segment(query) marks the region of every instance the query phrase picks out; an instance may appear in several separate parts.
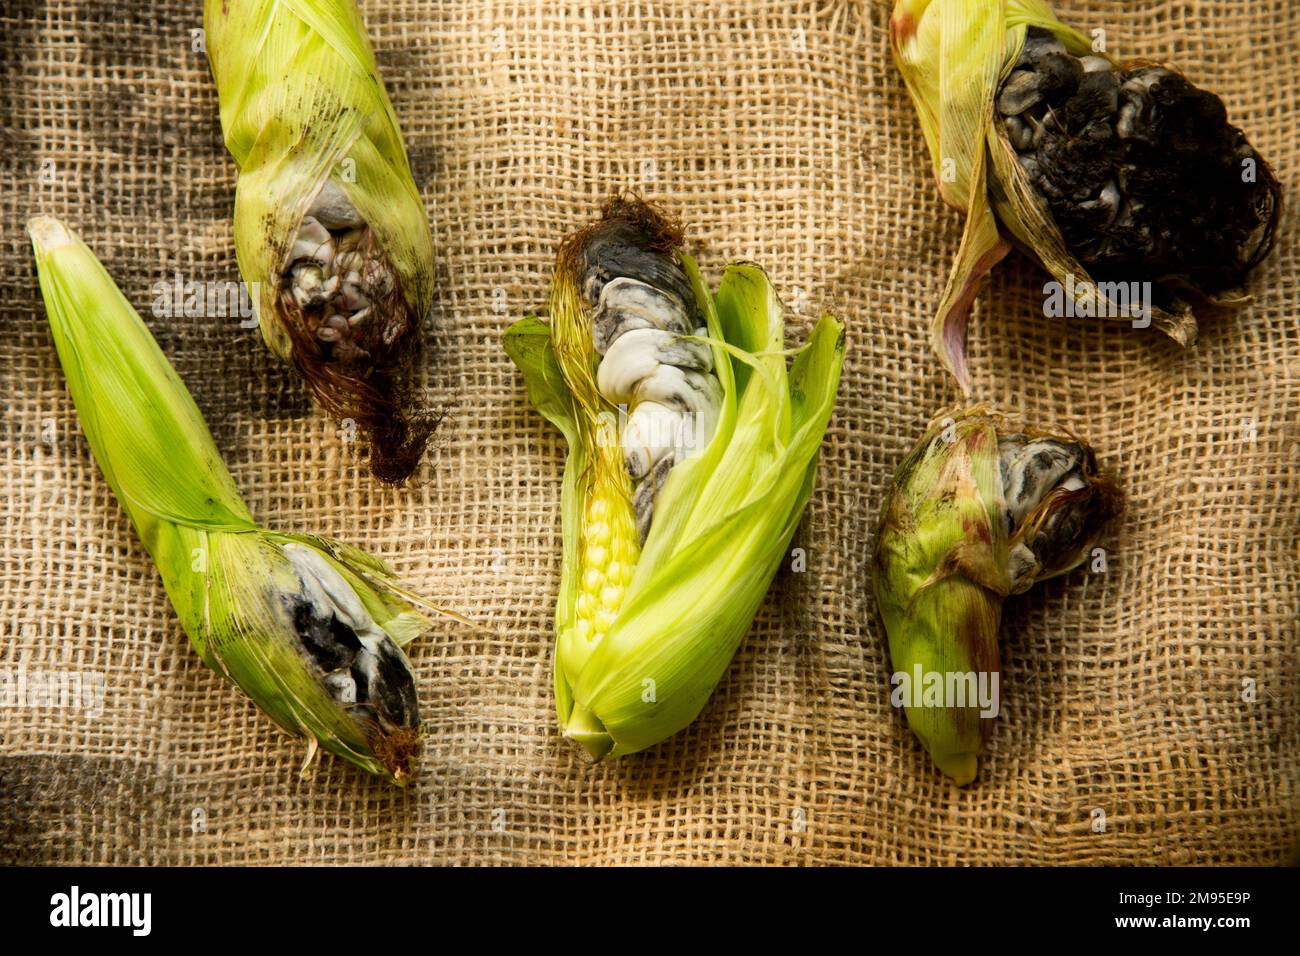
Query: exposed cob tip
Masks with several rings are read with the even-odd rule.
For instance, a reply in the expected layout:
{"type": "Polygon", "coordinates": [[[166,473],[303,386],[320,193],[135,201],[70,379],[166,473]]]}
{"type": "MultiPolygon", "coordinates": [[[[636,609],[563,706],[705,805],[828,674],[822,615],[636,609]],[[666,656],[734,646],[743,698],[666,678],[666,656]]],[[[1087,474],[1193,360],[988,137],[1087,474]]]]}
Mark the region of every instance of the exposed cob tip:
{"type": "Polygon", "coordinates": [[[575,742],[595,763],[607,757],[614,749],[615,741],[598,717],[587,708],[575,702],[563,726],[565,736],[575,742]]]}
{"type": "Polygon", "coordinates": [[[27,220],[27,230],[35,247],[39,250],[50,251],[74,242],[76,236],[60,221],[52,217],[39,215],[27,220]]]}

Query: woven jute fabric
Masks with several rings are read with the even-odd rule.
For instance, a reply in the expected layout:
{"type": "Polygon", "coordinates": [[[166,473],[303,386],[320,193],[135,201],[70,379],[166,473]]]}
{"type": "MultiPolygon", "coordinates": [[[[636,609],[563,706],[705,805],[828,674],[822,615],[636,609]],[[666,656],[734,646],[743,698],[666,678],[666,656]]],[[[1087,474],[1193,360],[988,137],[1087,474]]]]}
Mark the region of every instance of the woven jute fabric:
{"type": "MultiPolygon", "coordinates": [[[[936,771],[888,697],[890,667],[867,576],[875,518],[892,472],[930,418],[957,397],[928,347],[926,327],[960,236],[961,219],[938,200],[916,115],[887,50],[888,3],[833,0],[368,0],[362,7],[432,223],[438,259],[426,392],[450,412],[417,479],[399,491],[374,484],[363,459],[239,318],[155,316],[158,282],[238,280],[230,224],[236,169],[222,146],[214,89],[197,36],[202,4],[15,0],[0,13],[0,272],[0,390],[5,406],[0,442],[0,672],[103,687],[102,702],[26,697],[0,712],[0,860],[10,863],[917,864],[1269,864],[1290,859],[1300,832],[1297,503],[1300,499],[1300,262],[1292,217],[1253,283],[1254,305],[1206,324],[1192,351],[1126,324],[1043,316],[1043,274],[1018,255],[999,267],[978,305],[972,332],[973,395],[1025,420],[1087,435],[1128,491],[1129,510],[1104,539],[1105,572],[1083,568],[1007,604],[1001,715],[977,783],[958,790],[936,771]],[[798,546],[807,568],[783,570],[715,697],[689,730],[639,756],[592,767],[556,731],[550,676],[553,608],[559,573],[562,438],[527,406],[521,380],[499,344],[507,323],[543,305],[557,240],[590,220],[611,190],[631,185],[686,219],[707,274],[740,257],[765,264],[788,303],[791,340],[832,309],[849,329],[845,374],[798,546]],[[268,525],[333,534],[386,558],[409,585],[472,618],[473,628],[442,621],[413,650],[427,741],[413,786],[399,790],[326,756],[311,779],[299,778],[305,750],[199,662],[81,434],[48,333],[23,223],[36,212],[61,216],[78,229],[147,320],[201,407],[252,511],[268,525]]],[[[1300,184],[1299,6],[1289,0],[1072,0],[1057,12],[1085,30],[1104,29],[1111,52],[1165,59],[1220,95],[1293,196],[1300,184]]]]}

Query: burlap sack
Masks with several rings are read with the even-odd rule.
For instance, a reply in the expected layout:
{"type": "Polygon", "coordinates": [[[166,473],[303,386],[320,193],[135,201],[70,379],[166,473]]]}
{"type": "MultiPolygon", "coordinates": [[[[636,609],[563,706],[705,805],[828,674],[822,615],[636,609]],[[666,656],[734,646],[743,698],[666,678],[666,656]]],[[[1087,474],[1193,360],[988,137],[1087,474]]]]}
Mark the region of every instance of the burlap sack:
{"type": "MultiPolygon", "coordinates": [[[[1288,858],[1297,841],[1297,604],[1300,347],[1294,218],[1254,282],[1255,306],[1207,326],[1192,352],[1123,325],[1042,317],[1042,275],[1017,256],[998,269],[973,324],[974,393],[1035,422],[1063,424],[1091,437],[1130,493],[1130,510],[1106,540],[1106,573],[1080,571],[1011,602],[1005,619],[1003,713],[977,784],[959,791],[936,772],[888,698],[889,665],[865,575],[875,516],[890,474],[931,415],[953,399],[924,331],[961,230],[935,193],[919,127],[887,49],[888,2],[785,0],[572,3],[495,0],[369,0],[364,11],[433,224],[439,258],[429,395],[452,410],[435,451],[409,489],[385,490],[239,318],[155,318],[156,282],[237,280],[230,223],[235,170],[221,143],[213,84],[191,33],[202,24],[199,0],[125,4],[16,0],[0,13],[3,315],[0,576],[0,671],[83,681],[78,707],[28,701],[0,712],[0,860],[13,863],[1041,863],[1274,863],[1288,858]],[[808,569],[783,573],[714,700],[691,729],[644,755],[592,768],[556,733],[550,681],[551,624],[560,552],[558,505],[563,440],[531,410],[498,338],[509,321],[542,304],[557,238],[589,220],[608,191],[628,184],[669,202],[689,221],[710,275],[729,258],[752,257],[771,269],[800,336],[824,307],[846,320],[851,345],[818,485],[797,542],[808,569]],[[206,669],[187,645],[153,569],[88,454],[50,342],[22,223],[37,211],[68,218],[103,259],[192,389],[254,513],[270,524],[336,534],[387,558],[409,583],[481,622],[477,630],[442,623],[413,651],[428,738],[416,783],[403,792],[326,757],[312,780],[298,779],[304,749],[206,669]]],[[[1072,0],[1059,11],[1082,28],[1105,28],[1112,51],[1167,58],[1222,96],[1291,192],[1297,189],[1300,7],[1289,0],[1184,0],[1151,4],[1072,0]]]]}

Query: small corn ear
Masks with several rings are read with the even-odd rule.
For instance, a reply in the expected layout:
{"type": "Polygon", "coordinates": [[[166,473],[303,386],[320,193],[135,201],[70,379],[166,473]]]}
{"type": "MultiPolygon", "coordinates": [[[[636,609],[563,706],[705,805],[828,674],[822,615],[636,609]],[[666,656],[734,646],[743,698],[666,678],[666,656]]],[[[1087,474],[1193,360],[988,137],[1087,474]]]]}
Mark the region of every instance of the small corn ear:
{"type": "Polygon", "coordinates": [[[400,130],[354,0],[206,0],[205,11],[206,45],[217,90],[226,145],[240,167],[233,218],[239,270],[254,292],[263,338],[277,356],[294,364],[322,406],[339,420],[351,419],[371,439],[372,471],[383,481],[402,481],[416,468],[432,426],[431,417],[420,411],[409,380],[432,299],[434,270],[432,240],[423,203],[412,178],[400,130]]]}
{"type": "Polygon", "coordinates": [[[969,676],[972,686],[1000,688],[998,634],[1003,600],[1040,580],[1068,571],[1082,562],[1104,527],[1122,509],[1122,499],[1111,478],[1098,472],[1091,448],[1072,437],[1016,430],[981,406],[940,415],[898,469],[881,513],[873,555],[873,587],[887,636],[895,683],[895,702],[906,707],[907,720],[937,766],[960,785],[973,782],[996,716],[975,699],[927,699],[919,691],[934,675],[947,687],[969,676]]]}
{"type": "Polygon", "coordinates": [[[419,748],[419,722],[413,675],[402,648],[429,624],[383,563],[342,543],[310,535],[273,532],[256,523],[236,489],[194,401],[142,321],[90,250],[62,223],[42,216],[29,223],[42,293],[55,346],[88,443],[108,483],[157,566],[169,598],[196,652],[208,666],[236,684],[284,730],[303,736],[371,772],[405,783],[419,748]]]}

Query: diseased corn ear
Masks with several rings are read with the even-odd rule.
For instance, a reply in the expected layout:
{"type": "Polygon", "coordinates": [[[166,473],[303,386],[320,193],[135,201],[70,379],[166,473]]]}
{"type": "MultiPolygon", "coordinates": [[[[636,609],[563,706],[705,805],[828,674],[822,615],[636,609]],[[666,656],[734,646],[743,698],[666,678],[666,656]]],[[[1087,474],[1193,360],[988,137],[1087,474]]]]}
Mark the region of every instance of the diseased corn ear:
{"type": "Polygon", "coordinates": [[[240,497],[195,403],[141,319],[88,248],[61,222],[40,216],[29,224],[42,294],[54,343],[88,443],[105,477],[155,563],[168,596],[195,651],[208,666],[238,686],[283,729],[307,739],[313,756],[318,745],[369,771],[403,784],[410,778],[419,748],[419,719],[414,676],[401,648],[428,627],[428,621],[382,562],[347,545],[311,535],[277,533],[257,525],[240,497]]]}
{"type": "Polygon", "coordinates": [[[753,265],[728,267],[715,300],[681,248],[682,228],[661,210],[627,195],[609,203],[600,221],[562,243],[550,298],[550,328],[534,318],[519,321],[505,334],[505,348],[523,372],[532,404],[563,431],[570,445],[562,492],[564,556],[556,616],[555,694],[560,727],[594,760],[617,757],[650,747],[687,726],[704,707],[748,629],[784,554],[812,490],[820,442],[830,416],[843,359],[843,330],[831,317],[823,318],[787,368],[782,307],[764,272],[753,265]],[[703,424],[685,440],[679,422],[689,414],[703,424]],[[672,433],[655,440],[648,429],[656,422],[673,422],[672,433]]]}
{"type": "Polygon", "coordinates": [[[932,422],[923,439],[899,467],[881,511],[872,558],[872,585],[887,637],[893,672],[891,702],[905,708],[908,722],[939,769],[961,786],[974,781],[1000,705],[1001,681],[998,635],[1003,600],[1040,580],[1075,568],[1086,556],[1108,522],[1120,512],[1123,500],[1111,477],[1098,471],[1092,449],[1075,438],[1015,428],[982,406],[943,413],[932,422]]]}
{"type": "Polygon", "coordinates": [[[1063,314],[1153,325],[1184,346],[1196,340],[1198,315],[1248,302],[1240,286],[1271,249],[1281,207],[1280,188],[1267,164],[1228,120],[1222,102],[1170,70],[1148,64],[1125,65],[1092,50],[1090,40],[1060,21],[1040,0],[897,0],[890,23],[891,46],[921,122],[941,196],[967,217],[961,244],[931,324],[932,346],[965,392],[969,385],[965,340],[969,313],[981,282],[1014,243],[1051,273],[1063,314]]]}
{"type": "Polygon", "coordinates": [[[1236,299],[1248,275],[1270,250],[1280,208],[1279,187],[1267,164],[1241,131],[1229,124],[1224,102],[1174,71],[1151,63],[1125,64],[1090,51],[1074,51],[1051,30],[1031,25],[996,102],[996,124],[1068,251],[1100,282],[1152,281],[1161,305],[1174,310],[1188,295],[1219,302],[1236,299]]]}
{"type": "Polygon", "coordinates": [[[426,213],[411,174],[397,119],[380,78],[355,0],[206,0],[207,49],[218,94],[226,144],[239,167],[234,216],[236,252],[243,278],[257,293],[259,321],[265,341],[279,357],[292,363],[325,411],[370,439],[372,473],[383,482],[401,482],[416,469],[437,419],[420,401],[415,374],[433,294],[433,248],[426,213]]]}

